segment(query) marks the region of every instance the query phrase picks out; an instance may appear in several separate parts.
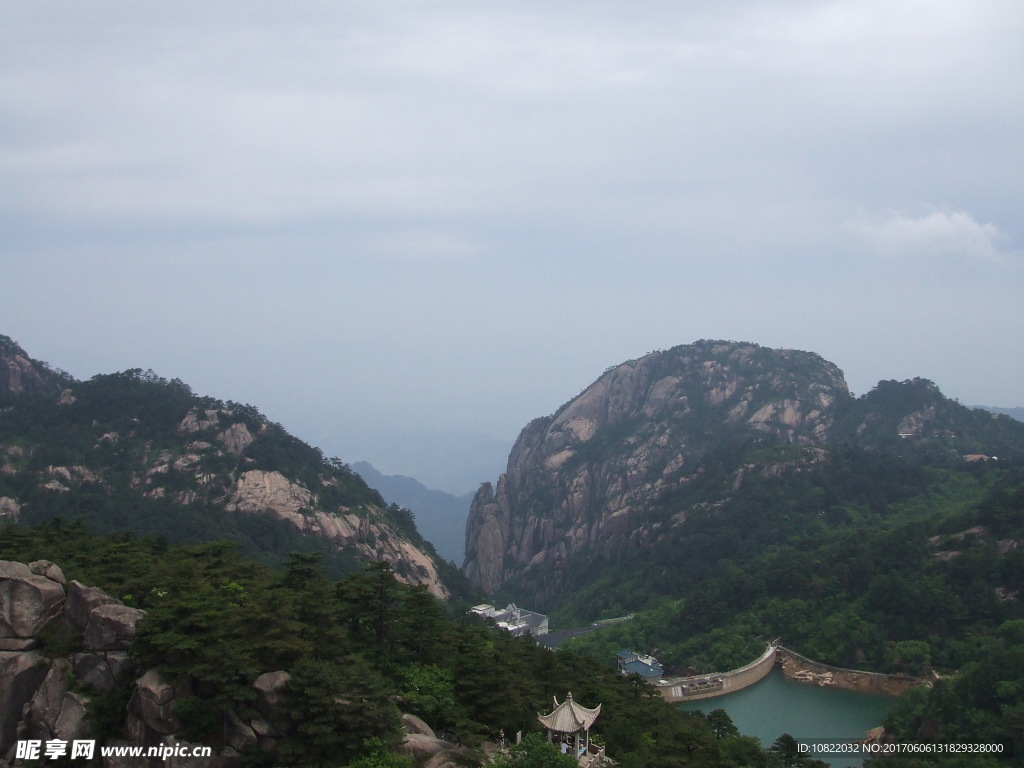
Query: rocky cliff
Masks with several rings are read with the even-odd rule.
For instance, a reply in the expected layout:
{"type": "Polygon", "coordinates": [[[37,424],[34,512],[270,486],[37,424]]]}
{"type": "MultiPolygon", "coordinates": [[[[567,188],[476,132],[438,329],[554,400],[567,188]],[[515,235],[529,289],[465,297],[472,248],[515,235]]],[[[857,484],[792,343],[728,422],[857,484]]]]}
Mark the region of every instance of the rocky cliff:
{"type": "Polygon", "coordinates": [[[474,498],[467,526],[465,574],[487,592],[532,566],[545,571],[549,583],[557,584],[576,554],[585,548],[611,553],[628,546],[644,546],[661,526],[646,518],[651,500],[670,495],[701,472],[701,456],[727,442],[763,437],[811,447],[827,440],[834,421],[834,405],[850,398],[841,370],[816,355],[792,350],[771,350],[751,344],[728,342],[702,342],[648,355],[613,368],[552,416],[534,420],[522,431],[511,452],[507,470],[494,488],[486,483],[474,498]]]}
{"type": "Polygon", "coordinates": [[[623,552],[640,552],[678,533],[696,510],[711,515],[750,480],[807,472],[827,459],[829,446],[843,441],[873,450],[885,446],[923,451],[929,447],[942,457],[1000,446],[1020,452],[1024,436],[1009,419],[971,411],[945,398],[930,381],[884,382],[863,398],[852,399],[841,370],[816,354],[735,342],[703,341],[649,354],[613,368],[551,416],[532,421],[523,429],[510,454],[507,469],[495,485],[484,483],[474,499],[467,524],[465,574],[488,593],[505,584],[510,596],[548,608],[571,574],[597,559],[612,564],[623,552]]]}
{"type": "Polygon", "coordinates": [[[8,337],[0,335],[0,395],[8,394],[13,395],[39,395],[49,392],[60,391],[61,384],[71,379],[64,374],[50,370],[45,364],[31,359],[25,351],[18,344],[8,337]]]}
{"type": "Polygon", "coordinates": [[[17,740],[80,740],[94,738],[87,716],[90,701],[95,697],[113,691],[118,682],[133,669],[128,650],[143,612],[126,606],[109,595],[75,581],[67,582],[60,568],[47,560],[25,564],[0,560],[0,652],[0,763],[10,764],[17,740]],[[55,638],[80,637],[78,650],[66,656],[52,653],[55,638]]]}

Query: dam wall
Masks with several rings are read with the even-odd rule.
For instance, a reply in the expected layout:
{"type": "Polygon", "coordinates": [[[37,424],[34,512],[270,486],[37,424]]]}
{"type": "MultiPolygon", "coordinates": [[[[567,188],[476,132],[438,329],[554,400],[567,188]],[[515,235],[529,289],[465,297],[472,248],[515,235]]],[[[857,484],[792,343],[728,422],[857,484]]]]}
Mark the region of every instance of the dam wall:
{"type": "Polygon", "coordinates": [[[672,679],[656,683],[656,686],[667,701],[673,702],[699,700],[723,695],[754,685],[770,673],[776,662],[777,646],[770,644],[762,655],[754,661],[742,667],[726,672],[672,679]]]}
{"type": "Polygon", "coordinates": [[[892,675],[835,667],[811,660],[789,649],[779,646],[776,652],[784,675],[789,679],[805,683],[873,694],[894,696],[911,687],[931,682],[908,675],[892,675]]]}

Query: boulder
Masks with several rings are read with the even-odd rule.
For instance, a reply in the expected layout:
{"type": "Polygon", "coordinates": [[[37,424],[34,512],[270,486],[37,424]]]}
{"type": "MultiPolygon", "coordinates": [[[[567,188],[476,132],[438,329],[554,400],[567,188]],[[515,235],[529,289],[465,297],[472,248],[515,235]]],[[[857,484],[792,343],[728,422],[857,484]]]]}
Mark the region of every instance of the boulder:
{"type": "Polygon", "coordinates": [[[434,755],[440,752],[453,749],[455,745],[437,738],[420,734],[406,734],[401,745],[398,748],[401,753],[413,755],[434,755]]]}
{"type": "Polygon", "coordinates": [[[258,748],[257,736],[253,728],[242,720],[233,710],[227,710],[224,720],[223,742],[232,748],[241,753],[258,748]]]}
{"type": "Polygon", "coordinates": [[[280,731],[263,718],[255,717],[248,722],[258,738],[278,738],[282,735],[280,731]]]}
{"type": "Polygon", "coordinates": [[[40,644],[36,638],[0,638],[0,651],[24,651],[36,648],[40,644]]]}
{"type": "Polygon", "coordinates": [[[97,693],[110,691],[114,689],[122,675],[133,667],[127,651],[112,651],[104,653],[83,653],[74,655],[74,671],[77,678],[82,684],[87,686],[97,693]]]}
{"type": "Polygon", "coordinates": [[[259,749],[268,755],[272,758],[276,758],[279,740],[283,735],[281,731],[266,720],[258,717],[250,719],[249,723],[257,739],[259,749]]]}
{"type": "Polygon", "coordinates": [[[288,683],[291,681],[291,677],[286,671],[278,670],[260,675],[254,682],[252,687],[256,694],[256,699],[253,705],[258,712],[270,721],[275,721],[275,712],[280,715],[278,709],[284,700],[288,683]]]}
{"type": "Polygon", "coordinates": [[[80,631],[84,631],[92,611],[100,606],[116,604],[121,605],[120,601],[96,587],[88,587],[73,579],[68,585],[67,600],[67,607],[65,613],[65,621],[80,631]]]}
{"type": "Polygon", "coordinates": [[[32,572],[26,564],[10,561],[0,561],[0,638],[30,638],[36,636],[42,627],[61,612],[66,602],[63,588],[59,583],[32,572]]]}
{"type": "Polygon", "coordinates": [[[412,714],[404,713],[402,716],[402,725],[406,734],[416,734],[425,735],[435,739],[436,735],[432,728],[428,725],[420,718],[412,714]]]}
{"type": "Polygon", "coordinates": [[[464,763],[455,761],[452,752],[440,752],[428,759],[422,766],[422,768],[460,768],[464,763]]]}
{"type": "Polygon", "coordinates": [[[5,754],[14,744],[17,738],[17,730],[23,707],[30,702],[48,674],[50,666],[49,660],[35,652],[0,652],[0,755],[5,754]]]}
{"type": "Polygon", "coordinates": [[[99,606],[90,612],[84,634],[83,642],[86,649],[96,651],[123,651],[128,649],[135,636],[137,623],[146,615],[141,609],[132,608],[119,603],[99,606]]]}
{"type": "Polygon", "coordinates": [[[46,740],[55,737],[56,726],[68,687],[68,674],[72,666],[67,659],[55,659],[51,663],[48,673],[35,692],[30,702],[21,712],[22,726],[19,730],[19,738],[46,740]]]}
{"type": "Polygon", "coordinates": [[[32,573],[43,576],[64,586],[67,582],[61,568],[52,562],[45,560],[39,560],[29,564],[29,568],[32,573]]]}
{"type": "Polygon", "coordinates": [[[180,695],[185,695],[185,691],[163,680],[157,667],[146,672],[136,683],[136,689],[129,704],[130,708],[149,729],[157,733],[167,735],[176,733],[182,727],[173,712],[173,701],[180,695]]]}
{"type": "Polygon", "coordinates": [[[89,699],[83,695],[73,692],[66,692],[63,698],[59,716],[56,721],[54,735],[58,738],[68,741],[85,738],[90,735],[89,724],[87,718],[87,706],[89,699]]]}

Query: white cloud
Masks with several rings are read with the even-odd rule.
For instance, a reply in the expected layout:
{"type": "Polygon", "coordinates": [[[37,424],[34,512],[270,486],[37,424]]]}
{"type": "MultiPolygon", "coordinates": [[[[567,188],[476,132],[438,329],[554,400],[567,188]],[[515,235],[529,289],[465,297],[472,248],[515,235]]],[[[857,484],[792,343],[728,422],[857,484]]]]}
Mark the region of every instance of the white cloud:
{"type": "Polygon", "coordinates": [[[888,255],[922,257],[938,257],[959,256],[974,260],[1003,261],[1005,257],[998,246],[1008,238],[993,224],[980,222],[966,211],[949,212],[936,210],[917,216],[894,212],[884,217],[865,218],[852,222],[851,227],[864,239],[879,251],[888,255]]]}

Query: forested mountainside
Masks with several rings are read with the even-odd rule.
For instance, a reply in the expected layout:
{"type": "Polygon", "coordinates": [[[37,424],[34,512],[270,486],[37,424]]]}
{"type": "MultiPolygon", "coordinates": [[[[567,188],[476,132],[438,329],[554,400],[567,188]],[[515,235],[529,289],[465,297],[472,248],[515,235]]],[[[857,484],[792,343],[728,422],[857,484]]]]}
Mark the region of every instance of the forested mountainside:
{"type": "Polygon", "coordinates": [[[484,590],[580,621],[635,610],[662,597],[681,595],[723,560],[742,566],[770,549],[834,530],[872,530],[898,507],[926,509],[936,495],[948,494],[942,512],[976,503],[1000,469],[1016,465],[1024,454],[1024,425],[1007,417],[959,406],[928,380],[883,381],[863,397],[852,398],[840,369],[815,354],[734,342],[704,341],[650,354],[613,368],[551,416],[534,420],[520,434],[496,488],[486,483],[474,499],[467,527],[466,575],[484,590]]]}
{"type": "Polygon", "coordinates": [[[438,597],[468,592],[464,578],[440,557],[417,530],[409,510],[388,504],[349,467],[288,434],[282,425],[268,421],[255,407],[197,395],[182,381],[164,379],[150,371],[130,370],[80,381],[29,357],[13,340],[0,336],[0,515],[27,525],[55,518],[84,521],[99,531],[152,533],[183,544],[226,539],[236,541],[244,552],[281,565],[290,551],[319,552],[333,578],[353,572],[376,560],[388,560],[399,577],[411,584],[424,584],[438,597]]]}
{"type": "Polygon", "coordinates": [[[1024,421],[1024,407],[1014,407],[1010,408],[990,406],[976,406],[989,411],[1009,416],[1019,421],[1024,421]]]}
{"type": "Polygon", "coordinates": [[[414,513],[418,530],[434,545],[440,555],[453,562],[460,563],[464,560],[465,544],[465,523],[474,493],[458,496],[442,491],[428,488],[414,478],[401,475],[384,475],[368,462],[356,461],[351,466],[388,501],[410,510],[414,513]]]}
{"type": "Polygon", "coordinates": [[[36,527],[0,526],[0,604],[19,608],[0,613],[0,716],[0,764],[11,759],[17,739],[58,740],[94,739],[99,743],[92,765],[121,765],[100,759],[100,748],[120,745],[176,748],[185,756],[200,744],[211,748],[210,758],[134,759],[145,767],[201,765],[217,768],[300,766],[304,768],[456,768],[489,764],[499,768],[565,768],[578,764],[543,741],[537,715],[571,692],[577,702],[602,709],[590,734],[622,768],[707,768],[813,766],[738,734],[723,712],[711,717],[681,712],[643,682],[575,653],[553,652],[466,615],[452,619],[424,587],[399,583],[384,562],[333,583],[326,579],[315,555],[294,554],[280,571],[241,558],[222,542],[179,548],[159,539],[93,535],[80,523],[49,522],[36,527]],[[524,743],[491,761],[496,741],[522,731],[524,743]]]}
{"type": "MultiPolygon", "coordinates": [[[[852,398],[839,368],[813,354],[732,342],[697,342],[615,366],[552,416],[532,421],[520,434],[496,488],[486,483],[475,497],[467,527],[467,575],[502,601],[508,599],[552,614],[552,624],[575,626],[601,618],[632,616],[571,640],[570,647],[608,659],[625,646],[658,655],[669,675],[719,672],[747,663],[772,639],[826,664],[936,679],[933,687],[912,689],[900,699],[885,723],[887,734],[900,739],[977,742],[1024,738],[1024,606],[1024,425],[1005,416],[959,406],[928,380],[883,381],[862,397],[852,398]]],[[[932,765],[933,759],[917,758],[899,764],[932,765]]],[[[969,765],[999,764],[972,756],[969,765]]]]}

